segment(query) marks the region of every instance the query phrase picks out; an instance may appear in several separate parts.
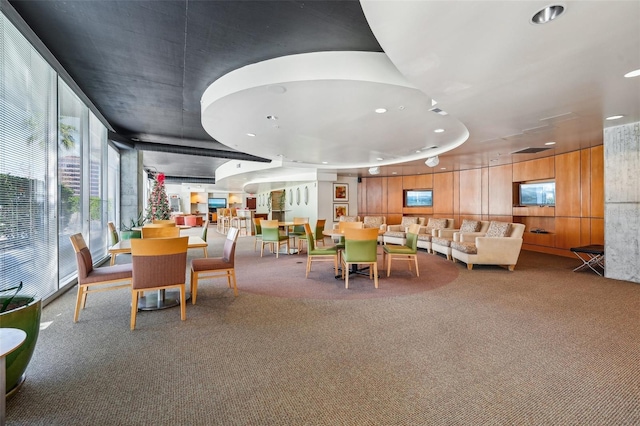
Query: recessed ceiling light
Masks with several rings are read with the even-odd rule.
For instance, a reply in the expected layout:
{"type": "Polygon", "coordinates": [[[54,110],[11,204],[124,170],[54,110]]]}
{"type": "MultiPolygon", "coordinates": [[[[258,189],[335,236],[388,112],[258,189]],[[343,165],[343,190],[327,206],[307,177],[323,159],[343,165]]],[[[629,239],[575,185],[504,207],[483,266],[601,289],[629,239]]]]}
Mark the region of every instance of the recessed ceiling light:
{"type": "Polygon", "coordinates": [[[392,175],[397,175],[397,172],[393,171],[395,172],[392,172],[392,175]]]}
{"type": "Polygon", "coordinates": [[[605,119],[607,120],[616,120],[624,117],[624,115],[612,115],[614,116],[610,116],[605,119]]]}
{"type": "Polygon", "coordinates": [[[322,164],[328,164],[328,162],[327,161],[323,161],[322,164]]]}
{"type": "Polygon", "coordinates": [[[554,145],[557,143],[553,141],[549,141],[551,142],[546,142],[545,145],[554,145]]]}
{"type": "Polygon", "coordinates": [[[441,167],[440,170],[445,170],[448,168],[445,167],[441,167]]]}
{"type": "Polygon", "coordinates": [[[558,5],[554,5],[552,6],[548,6],[539,11],[532,17],[531,22],[535,24],[544,24],[550,22],[555,19],[559,17],[564,11],[564,6],[558,5]]]}
{"type": "Polygon", "coordinates": [[[277,116],[273,115],[269,115],[265,117],[269,120],[277,120],[278,118],[277,116]]]}
{"type": "Polygon", "coordinates": [[[417,150],[414,152],[418,153],[421,153],[421,150],[417,150]]]}
{"type": "Polygon", "coordinates": [[[638,69],[633,71],[632,71],[624,75],[624,77],[629,78],[640,76],[640,69],[638,69]]]}
{"type": "Polygon", "coordinates": [[[434,132],[437,133],[441,133],[445,131],[446,130],[439,128],[441,129],[435,129],[434,132]]]}
{"type": "Polygon", "coordinates": [[[383,161],[383,158],[379,157],[375,159],[378,161],[383,161]]]}
{"type": "Polygon", "coordinates": [[[256,135],[253,133],[246,133],[247,136],[251,137],[255,137],[256,135]]]}
{"type": "Polygon", "coordinates": [[[375,109],[375,112],[379,114],[382,114],[387,112],[387,109],[383,108],[379,108],[375,109]]]}

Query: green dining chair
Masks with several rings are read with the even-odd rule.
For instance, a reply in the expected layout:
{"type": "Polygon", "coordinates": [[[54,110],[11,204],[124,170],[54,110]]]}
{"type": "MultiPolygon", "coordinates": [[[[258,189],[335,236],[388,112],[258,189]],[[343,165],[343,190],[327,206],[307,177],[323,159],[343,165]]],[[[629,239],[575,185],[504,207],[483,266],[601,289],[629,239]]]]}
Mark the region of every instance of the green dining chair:
{"type": "MultiPolygon", "coordinates": [[[[326,221],[326,219],[317,219],[313,234],[314,238],[315,244],[320,244],[325,245],[324,239],[325,237],[323,233],[326,221]]],[[[302,251],[304,245],[307,241],[307,237],[306,232],[302,235],[298,235],[298,254],[302,251]]]]}
{"type": "Polygon", "coordinates": [[[369,265],[369,278],[374,280],[374,285],[377,290],[378,286],[377,250],[378,228],[364,228],[360,229],[354,228],[347,228],[345,231],[345,248],[342,254],[342,277],[345,278],[345,288],[348,290],[349,276],[358,265],[369,265]]]}
{"type": "Polygon", "coordinates": [[[334,261],[334,272],[337,277],[338,273],[338,250],[336,246],[330,247],[317,248],[315,245],[315,239],[308,223],[304,224],[306,236],[307,243],[307,260],[306,273],[305,277],[308,278],[308,275],[311,270],[312,261],[334,261]]]}
{"type": "Polygon", "coordinates": [[[411,272],[411,262],[415,262],[416,276],[419,276],[418,262],[417,257],[417,246],[418,236],[420,228],[420,224],[411,224],[406,234],[406,245],[383,245],[383,265],[387,264],[387,277],[390,277],[391,261],[394,260],[402,260],[409,261],[409,269],[411,272]]]}
{"type": "Polygon", "coordinates": [[[255,233],[254,247],[254,251],[258,250],[257,249],[257,244],[262,241],[262,233],[261,220],[263,219],[258,218],[254,218],[253,221],[255,233]]]}
{"type": "Polygon", "coordinates": [[[261,220],[262,232],[261,255],[263,258],[264,246],[265,244],[269,244],[275,252],[278,259],[279,255],[279,250],[282,245],[286,245],[287,251],[287,255],[290,251],[290,237],[287,235],[281,235],[279,229],[278,220],[261,220]]]}

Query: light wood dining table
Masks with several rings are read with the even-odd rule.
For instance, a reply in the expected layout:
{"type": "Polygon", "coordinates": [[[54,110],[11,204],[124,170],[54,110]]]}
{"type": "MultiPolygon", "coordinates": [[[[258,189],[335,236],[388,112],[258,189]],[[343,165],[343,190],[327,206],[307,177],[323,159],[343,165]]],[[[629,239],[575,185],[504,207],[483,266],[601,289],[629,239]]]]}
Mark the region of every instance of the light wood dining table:
{"type": "MultiPolygon", "coordinates": [[[[111,265],[115,265],[115,258],[117,254],[131,253],[131,243],[128,239],[126,240],[121,240],[117,243],[110,247],[109,247],[108,251],[111,255],[111,265]]],[[[199,236],[189,236],[188,249],[198,248],[202,248],[203,250],[204,257],[207,257],[207,251],[208,243],[199,236]]]]}

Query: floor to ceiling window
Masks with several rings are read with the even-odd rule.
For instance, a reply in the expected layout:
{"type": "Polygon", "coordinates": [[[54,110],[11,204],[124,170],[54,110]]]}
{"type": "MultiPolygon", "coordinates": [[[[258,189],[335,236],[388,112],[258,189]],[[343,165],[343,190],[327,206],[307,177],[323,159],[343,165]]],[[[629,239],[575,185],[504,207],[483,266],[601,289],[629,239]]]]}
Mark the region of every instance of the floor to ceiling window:
{"type": "Polygon", "coordinates": [[[104,259],[107,254],[106,224],[109,219],[117,217],[119,184],[119,153],[107,144],[107,128],[57,75],[55,71],[3,13],[0,17],[0,184],[0,290],[14,286],[23,281],[23,291],[47,299],[76,276],[75,256],[68,236],[79,231],[83,234],[95,260],[104,259]]]}

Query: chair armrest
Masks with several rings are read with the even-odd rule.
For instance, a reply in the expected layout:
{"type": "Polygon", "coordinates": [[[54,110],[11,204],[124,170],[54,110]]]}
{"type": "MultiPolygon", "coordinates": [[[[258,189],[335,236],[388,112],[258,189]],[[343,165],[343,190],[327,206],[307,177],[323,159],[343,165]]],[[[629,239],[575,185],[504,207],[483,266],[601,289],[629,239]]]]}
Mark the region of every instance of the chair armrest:
{"type": "Polygon", "coordinates": [[[440,237],[454,240],[454,234],[458,232],[459,230],[460,229],[443,228],[441,229],[434,229],[435,232],[431,235],[440,237]]]}
{"type": "Polygon", "coordinates": [[[470,242],[474,243],[476,242],[476,238],[483,237],[487,234],[480,232],[473,232],[463,233],[457,232],[458,236],[458,240],[455,241],[464,242],[470,242]]]}
{"type": "Polygon", "coordinates": [[[405,230],[403,226],[399,224],[397,225],[387,225],[386,230],[390,232],[405,232],[405,230]]]}
{"type": "Polygon", "coordinates": [[[382,224],[383,225],[380,225],[379,229],[381,230],[379,231],[386,232],[387,230],[387,226],[386,224],[382,224]]]}
{"type": "Polygon", "coordinates": [[[523,242],[523,238],[499,237],[477,237],[475,241],[477,249],[477,255],[481,258],[483,262],[488,262],[498,264],[516,265],[523,242]]]}

